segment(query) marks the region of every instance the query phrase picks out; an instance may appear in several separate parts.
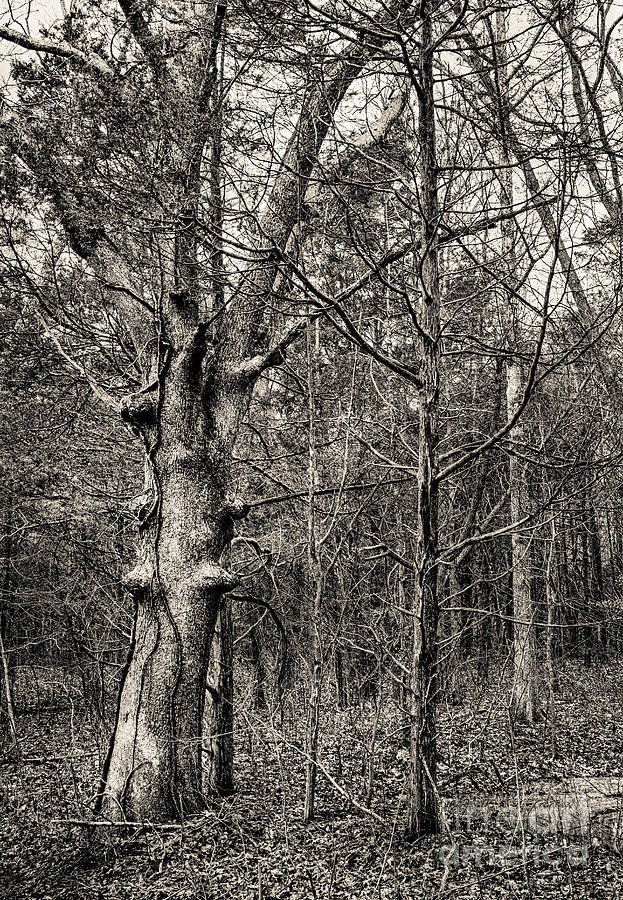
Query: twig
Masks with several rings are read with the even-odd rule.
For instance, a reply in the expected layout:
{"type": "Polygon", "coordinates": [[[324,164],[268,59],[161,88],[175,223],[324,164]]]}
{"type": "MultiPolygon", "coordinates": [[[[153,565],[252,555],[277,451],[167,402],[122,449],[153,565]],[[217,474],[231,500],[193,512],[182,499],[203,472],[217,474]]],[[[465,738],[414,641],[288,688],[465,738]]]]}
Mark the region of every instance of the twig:
{"type": "Polygon", "coordinates": [[[21,760],[24,764],[37,765],[43,765],[49,763],[70,760],[77,760],[97,756],[99,751],[92,751],[79,754],[71,755],[64,754],[51,756],[39,757],[25,757],[21,760]]]}
{"type": "Polygon", "coordinates": [[[152,828],[162,830],[180,830],[186,828],[185,824],[179,823],[157,823],[146,821],[142,822],[132,821],[114,821],[71,819],[52,819],[51,824],[67,826],[86,827],[138,828],[152,828]]]}

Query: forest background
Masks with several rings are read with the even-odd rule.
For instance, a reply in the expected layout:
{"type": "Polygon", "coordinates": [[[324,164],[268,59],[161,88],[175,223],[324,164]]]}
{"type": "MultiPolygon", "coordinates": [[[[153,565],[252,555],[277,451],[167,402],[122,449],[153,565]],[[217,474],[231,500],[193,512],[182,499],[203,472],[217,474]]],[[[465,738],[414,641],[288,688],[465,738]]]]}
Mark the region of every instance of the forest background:
{"type": "MultiPolygon", "coordinates": [[[[189,891],[215,892],[216,849],[207,864],[196,841],[223,841],[238,814],[292,864],[288,877],[274,860],[262,871],[260,851],[223,849],[226,891],[241,877],[258,896],[349,892],[350,857],[362,895],[470,891],[483,872],[473,847],[491,848],[486,890],[509,890],[508,854],[520,893],[544,890],[551,866],[568,891],[620,891],[621,596],[621,350],[623,85],[620,5],[613,3],[355,2],[60,2],[59,6],[8,7],[0,17],[3,87],[0,123],[0,309],[1,717],[9,846],[24,827],[49,868],[54,835],[78,835],[78,847],[49,896],[72,896],[78,876],[103,882],[111,858],[110,893],[137,889],[122,861],[137,846],[162,897],[189,891]],[[565,826],[528,828],[531,798],[546,794],[565,826]],[[291,827],[315,861],[314,873],[289,845],[291,827]],[[587,843],[586,797],[604,820],[587,843]],[[341,854],[314,841],[326,819],[341,854]],[[516,820],[501,817],[493,839],[489,809],[509,809],[516,820]],[[364,855],[375,841],[385,848],[371,868],[364,855]]],[[[46,879],[22,843],[6,872],[11,889],[31,871],[30,896],[46,879]]]]}

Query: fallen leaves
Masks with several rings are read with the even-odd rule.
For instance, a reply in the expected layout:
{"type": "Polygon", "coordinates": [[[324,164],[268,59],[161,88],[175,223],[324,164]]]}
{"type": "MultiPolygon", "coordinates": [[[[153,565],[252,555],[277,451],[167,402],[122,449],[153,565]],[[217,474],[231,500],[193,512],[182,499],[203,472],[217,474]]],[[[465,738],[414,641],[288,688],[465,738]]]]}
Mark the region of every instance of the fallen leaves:
{"type": "MultiPolygon", "coordinates": [[[[307,827],[301,825],[303,758],[294,727],[281,732],[256,715],[239,718],[237,737],[237,792],[175,831],[147,827],[125,835],[52,824],[58,818],[88,818],[98,771],[95,734],[88,722],[59,712],[22,715],[19,722],[25,761],[0,765],[0,896],[16,900],[186,900],[369,900],[417,900],[430,897],[459,899],[471,897],[594,898],[619,897],[623,883],[623,862],[615,847],[599,841],[588,846],[556,843],[553,835],[537,834],[502,812],[516,795],[527,798],[568,783],[570,777],[620,776],[623,756],[623,704],[617,672],[605,668],[588,672],[576,664],[565,667],[557,704],[558,757],[543,752],[545,725],[516,729],[511,741],[503,683],[492,682],[462,705],[440,709],[440,779],[451,833],[406,843],[402,839],[407,754],[400,742],[400,715],[392,703],[383,710],[376,739],[374,810],[384,820],[382,825],[350,806],[320,774],[317,819],[307,827]],[[471,808],[469,821],[454,812],[471,808]]],[[[364,705],[345,712],[325,709],[321,761],[332,777],[361,802],[366,790],[367,743],[373,711],[364,705]]]]}

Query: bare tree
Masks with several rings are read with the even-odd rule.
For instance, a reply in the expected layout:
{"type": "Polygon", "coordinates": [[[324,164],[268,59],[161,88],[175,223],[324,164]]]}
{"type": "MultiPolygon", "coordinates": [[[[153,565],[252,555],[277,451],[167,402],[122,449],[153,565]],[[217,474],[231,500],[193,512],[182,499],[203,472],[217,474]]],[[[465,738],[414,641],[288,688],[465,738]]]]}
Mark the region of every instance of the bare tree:
{"type": "Polygon", "coordinates": [[[224,111],[215,87],[222,76],[218,64],[227,11],[223,4],[200,6],[181,17],[166,0],[146,9],[134,0],[120,0],[121,23],[131,45],[117,60],[91,46],[88,30],[64,40],[33,37],[3,26],[2,39],[44,55],[43,66],[54,65],[58,74],[77,71],[77,95],[88,85],[98,100],[85,121],[90,130],[95,114],[120,104],[130,116],[149,109],[155,128],[141,126],[123,136],[129,124],[115,120],[117,145],[102,122],[116,187],[125,142],[141,158],[155,161],[154,176],[130,200],[123,184],[117,195],[126,208],[102,207],[97,198],[106,183],[89,169],[89,160],[97,157],[97,127],[72,147],[72,163],[60,155],[50,167],[41,152],[43,134],[31,120],[19,117],[19,100],[3,119],[3,143],[19,164],[33,171],[86,274],[95,279],[115,313],[140,372],[140,386],[122,400],[121,414],[145,449],[146,477],[140,519],[141,547],[139,562],[124,580],[136,609],[130,657],[121,690],[114,734],[102,779],[100,807],[110,818],[160,820],[189,814],[205,805],[201,755],[203,710],[209,651],[219,607],[237,580],[221,561],[237,520],[247,513],[245,501],[237,495],[231,466],[232,452],[254,383],[267,366],[276,365],[301,328],[271,314],[270,301],[279,277],[280,263],[298,221],[308,183],[336,109],[408,4],[380,5],[379,11],[342,24],[356,35],[338,48],[321,50],[304,88],[296,124],[286,138],[253,228],[230,243],[230,252],[244,257],[224,295],[216,289],[202,247],[214,262],[223,243],[222,220],[205,160],[217,153],[214,138],[224,111]],[[141,74],[140,101],[132,105],[135,66],[141,74]]]}

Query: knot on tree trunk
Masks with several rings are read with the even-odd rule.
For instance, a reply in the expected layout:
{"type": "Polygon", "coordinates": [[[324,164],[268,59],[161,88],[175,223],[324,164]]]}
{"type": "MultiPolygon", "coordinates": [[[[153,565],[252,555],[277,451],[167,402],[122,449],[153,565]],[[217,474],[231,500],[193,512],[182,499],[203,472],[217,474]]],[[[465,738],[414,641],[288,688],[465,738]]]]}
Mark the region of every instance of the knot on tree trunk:
{"type": "Polygon", "coordinates": [[[185,588],[197,596],[209,591],[218,591],[222,593],[226,593],[236,587],[239,583],[239,578],[234,574],[222,567],[218,565],[206,562],[197,567],[185,580],[185,588]]]}
{"type": "Polygon", "coordinates": [[[223,507],[223,514],[233,520],[240,520],[246,518],[250,510],[250,505],[241,498],[239,497],[227,497],[223,507]]]}
{"type": "Polygon", "coordinates": [[[147,560],[143,560],[133,569],[124,576],[123,581],[124,586],[128,592],[135,596],[143,594],[150,589],[155,574],[153,566],[147,560]]]}
{"type": "Polygon", "coordinates": [[[147,391],[130,394],[121,399],[120,414],[123,421],[136,428],[143,428],[154,423],[156,416],[156,404],[155,399],[152,393],[147,391]]]}

